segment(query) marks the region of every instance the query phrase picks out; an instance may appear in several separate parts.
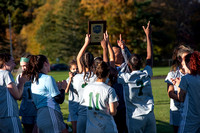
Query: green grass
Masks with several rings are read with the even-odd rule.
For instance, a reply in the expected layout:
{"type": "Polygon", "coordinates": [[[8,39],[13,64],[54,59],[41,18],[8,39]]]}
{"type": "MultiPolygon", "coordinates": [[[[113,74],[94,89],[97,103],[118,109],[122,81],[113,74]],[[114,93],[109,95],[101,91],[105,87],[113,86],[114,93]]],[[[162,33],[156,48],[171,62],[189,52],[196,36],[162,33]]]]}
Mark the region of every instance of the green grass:
{"type": "Polygon", "coordinates": [[[167,75],[170,70],[170,67],[154,67],[152,68],[153,72],[153,76],[163,76],[167,75]]]}
{"type": "MultiPolygon", "coordinates": [[[[171,125],[169,125],[169,107],[170,107],[169,103],[170,101],[167,95],[167,86],[165,82],[164,83],[164,78],[160,79],[154,79],[151,81],[152,85],[152,89],[154,98],[155,105],[154,107],[154,111],[156,119],[157,132],[160,133],[166,133],[173,132],[173,129],[171,125]]],[[[68,109],[68,95],[66,95],[64,103],[59,106],[61,106],[61,110],[63,114],[64,120],[66,122],[71,126],[71,123],[67,122],[68,114],[69,114],[68,109]]],[[[63,71],[59,72],[51,72],[48,74],[54,77],[56,81],[60,81],[68,78],[68,72],[66,71],[63,71]]],[[[167,75],[170,69],[169,67],[155,67],[157,68],[153,68],[154,77],[155,76],[160,76],[167,75]]]]}
{"type": "Polygon", "coordinates": [[[151,81],[152,85],[152,89],[154,98],[154,111],[156,119],[157,132],[160,133],[166,133],[173,132],[173,129],[171,125],[169,125],[169,120],[170,116],[169,112],[170,104],[170,99],[168,98],[167,91],[167,86],[165,82],[164,83],[164,78],[160,79],[154,79],[151,81]]]}

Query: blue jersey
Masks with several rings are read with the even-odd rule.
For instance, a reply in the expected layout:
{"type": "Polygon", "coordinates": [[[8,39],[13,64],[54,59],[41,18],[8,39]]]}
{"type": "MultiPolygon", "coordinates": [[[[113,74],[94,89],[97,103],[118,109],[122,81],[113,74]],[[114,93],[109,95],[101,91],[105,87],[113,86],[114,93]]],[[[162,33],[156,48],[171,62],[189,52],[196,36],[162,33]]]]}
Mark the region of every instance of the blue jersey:
{"type": "MultiPolygon", "coordinates": [[[[15,83],[14,79],[12,75],[9,71],[5,70],[0,70],[0,118],[7,117],[18,117],[19,114],[17,101],[16,101],[10,93],[7,87],[7,85],[12,84],[10,83],[15,83]]],[[[14,89],[13,87],[12,89],[14,89]]]]}
{"type": "Polygon", "coordinates": [[[191,132],[195,132],[195,133],[200,131],[200,110],[199,106],[200,96],[200,89],[199,91],[200,83],[200,75],[191,75],[187,74],[181,78],[181,81],[179,86],[182,90],[186,91],[186,95],[185,99],[184,104],[182,115],[182,120],[180,126],[179,132],[181,133],[184,132],[184,133],[191,132]]]}
{"type": "Polygon", "coordinates": [[[58,103],[54,100],[54,97],[60,94],[60,92],[57,87],[55,80],[51,76],[44,74],[40,73],[39,76],[38,82],[34,81],[31,85],[31,89],[34,103],[35,103],[37,109],[39,109],[43,107],[49,107],[56,110],[60,112],[60,107],[58,103]]]}
{"type": "MultiPolygon", "coordinates": [[[[20,106],[19,115],[22,116],[36,116],[37,112],[36,108],[33,102],[31,90],[31,81],[27,81],[24,85],[24,88],[22,96],[22,101],[20,106]]],[[[19,76],[21,75],[18,75],[16,79],[16,84],[19,84],[19,76]]]]}

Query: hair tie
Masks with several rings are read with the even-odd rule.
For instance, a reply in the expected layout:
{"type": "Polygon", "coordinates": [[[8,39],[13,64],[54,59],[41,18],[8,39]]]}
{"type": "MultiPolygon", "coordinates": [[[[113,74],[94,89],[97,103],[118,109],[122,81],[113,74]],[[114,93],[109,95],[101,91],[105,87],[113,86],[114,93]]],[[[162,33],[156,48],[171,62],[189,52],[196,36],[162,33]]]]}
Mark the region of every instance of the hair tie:
{"type": "Polygon", "coordinates": [[[23,56],[20,60],[20,62],[24,62],[28,63],[29,61],[29,59],[24,57],[23,56]]]}

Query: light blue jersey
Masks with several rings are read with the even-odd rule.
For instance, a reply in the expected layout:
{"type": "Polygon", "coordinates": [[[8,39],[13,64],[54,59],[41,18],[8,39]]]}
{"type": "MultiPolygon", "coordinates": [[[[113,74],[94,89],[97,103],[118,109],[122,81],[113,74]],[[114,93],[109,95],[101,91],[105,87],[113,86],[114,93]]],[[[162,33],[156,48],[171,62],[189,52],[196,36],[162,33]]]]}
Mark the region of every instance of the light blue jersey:
{"type": "Polygon", "coordinates": [[[113,117],[110,113],[109,107],[109,103],[113,103],[117,101],[118,101],[117,96],[114,89],[106,84],[102,82],[94,82],[96,83],[92,83],[87,86],[86,87],[83,95],[84,103],[84,104],[87,108],[87,121],[86,132],[89,133],[113,133],[117,133],[117,129],[113,117]]]}
{"type": "MultiPolygon", "coordinates": [[[[171,98],[170,99],[170,124],[175,126],[179,126],[180,124],[181,118],[181,114],[183,107],[183,103],[175,100],[171,98]]],[[[180,78],[185,75],[179,71],[181,70],[175,70],[177,71],[173,71],[169,72],[165,80],[166,83],[173,85],[171,78],[172,79],[180,78]]],[[[176,95],[178,90],[177,86],[174,85],[174,92],[176,95]]]]}
{"type": "MultiPolygon", "coordinates": [[[[36,108],[33,102],[31,90],[31,81],[29,81],[24,84],[24,88],[22,96],[22,99],[20,107],[19,114],[21,116],[36,116],[37,112],[36,108]]],[[[19,82],[19,76],[21,75],[18,75],[16,79],[16,84],[20,83],[19,82]]]]}
{"type": "Polygon", "coordinates": [[[11,83],[15,83],[14,79],[12,75],[9,71],[4,70],[0,70],[0,118],[7,117],[18,117],[19,115],[17,100],[16,101],[10,93],[7,87],[7,85],[11,83]]]}
{"type": "Polygon", "coordinates": [[[200,131],[200,109],[199,105],[200,97],[200,75],[197,75],[195,76],[187,74],[181,78],[181,81],[179,86],[182,90],[186,91],[186,95],[185,99],[184,104],[182,115],[182,119],[179,130],[179,133],[199,133],[200,131]]]}
{"type": "MultiPolygon", "coordinates": [[[[140,117],[141,115],[144,119],[146,115],[147,117],[149,113],[153,112],[154,106],[154,102],[152,92],[151,82],[151,78],[153,75],[152,69],[151,67],[147,65],[144,69],[144,70],[133,71],[130,73],[119,73],[118,79],[118,83],[121,83],[123,86],[125,103],[126,105],[126,112],[127,126],[130,133],[133,132],[137,131],[131,127],[135,126],[132,124],[137,121],[136,120],[140,119],[140,117]]],[[[151,121],[150,119],[147,121],[146,122],[150,121],[154,122],[155,120],[155,118],[153,114],[151,117],[151,121]]],[[[152,125],[152,129],[153,127],[155,132],[155,125],[152,125]]]]}
{"type": "MultiPolygon", "coordinates": [[[[69,92],[68,101],[69,99],[69,110],[68,121],[77,121],[78,117],[78,113],[79,101],[78,93],[76,89],[74,89],[73,84],[73,78],[72,81],[70,85],[69,92]]],[[[69,83],[69,77],[67,80],[67,83],[69,83]]]]}
{"type": "Polygon", "coordinates": [[[33,97],[33,100],[35,104],[37,109],[39,109],[43,107],[49,107],[58,111],[59,112],[60,112],[60,108],[59,104],[55,101],[53,97],[54,97],[60,94],[60,92],[57,87],[55,80],[51,76],[44,74],[40,73],[39,76],[38,82],[34,81],[31,85],[31,89],[33,97]]]}

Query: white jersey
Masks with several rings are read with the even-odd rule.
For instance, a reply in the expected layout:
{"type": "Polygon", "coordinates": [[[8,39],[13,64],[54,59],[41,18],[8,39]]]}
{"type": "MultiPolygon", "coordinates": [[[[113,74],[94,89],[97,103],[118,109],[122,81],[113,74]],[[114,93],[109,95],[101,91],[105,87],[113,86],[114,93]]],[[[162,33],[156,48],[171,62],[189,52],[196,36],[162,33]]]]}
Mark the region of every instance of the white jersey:
{"type": "Polygon", "coordinates": [[[111,114],[110,116],[109,104],[114,102],[118,101],[117,96],[114,89],[106,84],[102,82],[95,82],[86,86],[85,90],[83,94],[83,98],[84,102],[83,104],[86,108],[87,106],[87,121],[86,132],[89,133],[97,132],[100,133],[110,133],[108,132],[116,133],[117,131],[117,129],[113,118],[111,114]]]}
{"type": "MultiPolygon", "coordinates": [[[[169,72],[165,80],[166,83],[173,85],[171,78],[172,79],[180,78],[185,75],[179,71],[181,70],[175,70],[177,71],[173,71],[169,72]]],[[[170,99],[170,110],[175,111],[177,111],[183,108],[183,103],[177,101],[173,99],[170,99]]],[[[174,92],[176,95],[178,90],[177,86],[174,85],[174,92]]]]}
{"type": "Polygon", "coordinates": [[[84,73],[80,73],[82,74],[76,74],[73,78],[73,82],[72,84],[75,90],[77,90],[78,93],[79,103],[78,115],[82,115],[86,116],[87,108],[83,106],[82,105],[84,101],[83,100],[83,93],[84,91],[86,86],[91,83],[95,81],[96,80],[96,76],[92,74],[90,78],[89,79],[87,78],[89,74],[90,73],[86,73],[86,83],[83,78],[84,77],[84,73]]]}
{"type": "Polygon", "coordinates": [[[144,69],[145,70],[139,71],[141,70],[130,72],[132,73],[119,73],[118,79],[118,83],[120,83],[123,85],[124,89],[124,95],[127,112],[126,112],[128,116],[126,117],[131,118],[133,118],[138,116],[145,115],[152,111],[153,111],[154,105],[153,97],[152,93],[151,80],[152,75],[153,75],[151,67],[147,65],[144,69]],[[142,93],[140,96],[140,89],[142,93]]]}

